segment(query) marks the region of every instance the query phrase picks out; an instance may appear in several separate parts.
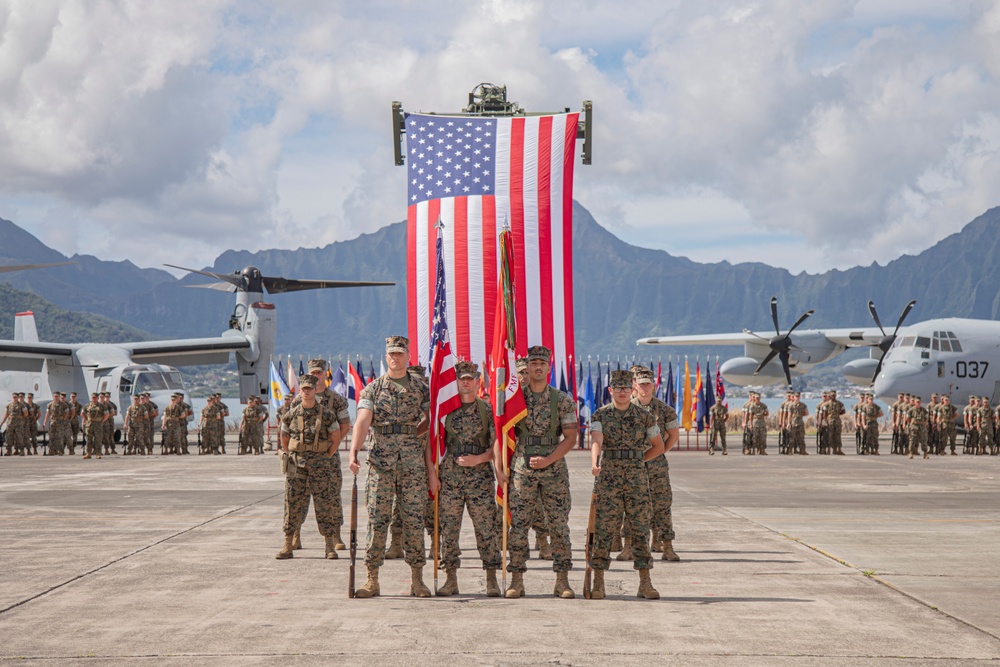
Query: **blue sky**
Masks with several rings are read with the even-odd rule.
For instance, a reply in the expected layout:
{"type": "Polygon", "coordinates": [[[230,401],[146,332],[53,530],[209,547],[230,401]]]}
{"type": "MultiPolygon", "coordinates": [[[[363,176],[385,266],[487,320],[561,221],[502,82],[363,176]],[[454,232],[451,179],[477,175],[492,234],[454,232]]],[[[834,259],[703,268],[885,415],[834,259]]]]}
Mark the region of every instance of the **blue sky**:
{"type": "Polygon", "coordinates": [[[576,197],[611,231],[631,243],[702,261],[760,261],[802,272],[871,264],[922,251],[1000,201],[1000,8],[997,3],[872,0],[704,2],[573,0],[559,4],[534,0],[329,2],[325,0],[178,0],[167,5],[107,0],[0,0],[0,213],[66,254],[79,252],[151,266],[166,262],[207,265],[223,250],[320,245],[374,230],[405,217],[405,169],[393,167],[389,115],[391,100],[401,100],[407,110],[457,110],[480,81],[507,84],[510,96],[529,110],[577,109],[585,98],[595,103],[595,165],[576,169],[576,197]]]}

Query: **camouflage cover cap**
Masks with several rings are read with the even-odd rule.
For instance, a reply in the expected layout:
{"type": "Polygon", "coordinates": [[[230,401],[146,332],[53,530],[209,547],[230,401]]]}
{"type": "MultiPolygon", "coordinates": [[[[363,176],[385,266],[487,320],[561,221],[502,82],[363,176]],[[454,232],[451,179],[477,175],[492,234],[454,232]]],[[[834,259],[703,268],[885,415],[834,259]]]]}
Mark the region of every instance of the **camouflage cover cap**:
{"type": "Polygon", "coordinates": [[[609,383],[609,387],[616,388],[627,387],[632,388],[633,376],[631,372],[626,370],[616,370],[611,372],[609,383]]]}
{"type": "Polygon", "coordinates": [[[315,370],[325,371],[327,366],[326,360],[321,358],[316,359],[312,359],[308,360],[307,366],[310,373],[315,370]]]}
{"type": "Polygon", "coordinates": [[[466,378],[472,378],[474,379],[478,377],[478,369],[476,364],[470,361],[463,360],[456,363],[455,367],[457,376],[459,379],[466,378]]]}
{"type": "Polygon", "coordinates": [[[403,336],[391,336],[386,338],[386,352],[389,353],[398,352],[407,353],[408,351],[409,340],[403,336]]]}
{"type": "Polygon", "coordinates": [[[655,380],[653,372],[649,369],[644,367],[638,367],[638,369],[632,371],[635,382],[640,384],[647,383],[653,383],[655,380]]]}
{"type": "Polygon", "coordinates": [[[300,387],[309,387],[315,389],[317,384],[317,379],[314,375],[306,375],[300,376],[298,380],[300,387]]]}
{"type": "Polygon", "coordinates": [[[629,371],[634,375],[635,375],[642,371],[649,370],[647,367],[640,365],[634,365],[629,368],[629,371]]]}
{"type": "Polygon", "coordinates": [[[516,359],[515,363],[516,369],[518,372],[526,370],[528,365],[528,359],[523,357],[516,359]]]}
{"type": "Polygon", "coordinates": [[[551,351],[544,346],[540,345],[529,347],[527,359],[529,362],[533,360],[541,360],[548,364],[551,358],[551,351]]]}
{"type": "Polygon", "coordinates": [[[837,394],[836,390],[830,390],[830,392],[829,392],[831,397],[835,397],[837,394]]]}

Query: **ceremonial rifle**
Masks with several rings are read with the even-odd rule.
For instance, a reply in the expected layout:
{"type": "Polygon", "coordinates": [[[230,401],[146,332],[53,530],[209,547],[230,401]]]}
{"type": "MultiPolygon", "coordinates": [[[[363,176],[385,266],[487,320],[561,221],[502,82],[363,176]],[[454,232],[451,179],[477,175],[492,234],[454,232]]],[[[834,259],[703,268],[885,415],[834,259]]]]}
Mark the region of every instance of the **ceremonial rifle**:
{"type": "Polygon", "coordinates": [[[596,518],[598,483],[596,477],[593,489],[588,524],[585,558],[586,563],[583,590],[584,599],[592,599],[592,574],[593,552],[595,546],[596,536],[596,518]]]}
{"type": "Polygon", "coordinates": [[[350,551],[349,585],[348,592],[349,598],[355,598],[355,575],[357,544],[357,527],[358,505],[358,497],[357,476],[355,473],[354,478],[351,499],[350,539],[349,537],[350,551]]]}

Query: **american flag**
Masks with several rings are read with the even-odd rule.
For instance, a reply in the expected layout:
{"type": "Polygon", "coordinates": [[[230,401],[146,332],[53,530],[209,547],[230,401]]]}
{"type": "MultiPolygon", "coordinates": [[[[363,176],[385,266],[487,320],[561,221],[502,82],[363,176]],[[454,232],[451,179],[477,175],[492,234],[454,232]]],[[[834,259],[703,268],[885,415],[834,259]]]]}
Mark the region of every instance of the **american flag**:
{"type": "Polygon", "coordinates": [[[517,356],[525,356],[528,346],[540,344],[552,349],[557,373],[568,375],[565,368],[575,358],[573,321],[572,242],[572,185],[578,113],[542,116],[487,118],[408,114],[406,120],[408,177],[407,266],[409,333],[411,341],[411,363],[426,363],[432,350],[431,333],[435,298],[429,287],[435,283],[434,225],[440,219],[450,231],[443,242],[443,262],[451,279],[447,294],[447,316],[453,327],[455,354],[482,364],[491,352],[499,253],[497,237],[505,222],[510,225],[515,262],[513,269],[517,292],[517,356]]]}
{"type": "Polygon", "coordinates": [[[429,437],[435,454],[435,462],[439,463],[445,455],[444,420],[448,414],[461,407],[461,400],[458,393],[457,376],[455,369],[455,358],[451,350],[447,320],[447,308],[446,283],[442,252],[442,235],[440,225],[436,242],[437,268],[434,308],[433,328],[431,334],[432,359],[429,389],[430,393],[429,437]]]}

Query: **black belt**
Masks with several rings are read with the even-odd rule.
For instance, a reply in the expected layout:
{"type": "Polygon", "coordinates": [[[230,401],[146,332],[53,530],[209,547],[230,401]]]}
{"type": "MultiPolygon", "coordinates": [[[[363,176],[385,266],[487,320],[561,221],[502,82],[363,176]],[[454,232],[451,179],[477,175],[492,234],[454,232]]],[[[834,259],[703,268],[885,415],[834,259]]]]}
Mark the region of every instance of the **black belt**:
{"type": "Polygon", "coordinates": [[[400,424],[389,424],[376,426],[376,432],[381,435],[390,435],[399,434],[416,435],[418,431],[417,426],[406,424],[400,424]]]}
{"type": "Polygon", "coordinates": [[[449,455],[456,457],[467,455],[480,455],[486,452],[488,448],[477,443],[475,444],[464,444],[448,445],[447,450],[449,455]]]}
{"type": "Polygon", "coordinates": [[[636,450],[606,450],[602,453],[604,460],[635,460],[642,461],[644,456],[644,452],[636,450]]]}

